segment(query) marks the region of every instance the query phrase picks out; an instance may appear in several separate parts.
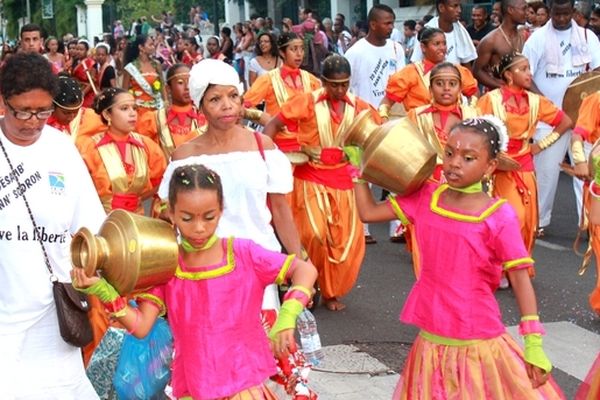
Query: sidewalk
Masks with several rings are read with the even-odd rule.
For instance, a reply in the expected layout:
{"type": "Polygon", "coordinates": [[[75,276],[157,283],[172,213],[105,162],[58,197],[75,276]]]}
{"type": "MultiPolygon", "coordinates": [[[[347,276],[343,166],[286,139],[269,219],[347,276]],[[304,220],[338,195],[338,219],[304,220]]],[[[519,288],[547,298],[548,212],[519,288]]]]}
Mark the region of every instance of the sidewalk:
{"type": "Polygon", "coordinates": [[[376,400],[387,400],[391,399],[395,386],[398,380],[398,374],[391,372],[388,367],[366,353],[362,352],[356,347],[352,345],[337,345],[322,347],[326,357],[322,363],[309,374],[309,385],[318,395],[320,400],[361,400],[365,399],[376,400]]]}

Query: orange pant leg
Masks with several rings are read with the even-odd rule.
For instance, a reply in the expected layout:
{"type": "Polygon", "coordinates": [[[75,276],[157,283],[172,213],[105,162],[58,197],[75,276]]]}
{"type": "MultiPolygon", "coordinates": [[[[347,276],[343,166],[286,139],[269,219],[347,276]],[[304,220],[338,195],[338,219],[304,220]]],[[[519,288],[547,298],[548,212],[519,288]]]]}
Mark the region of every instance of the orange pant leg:
{"type": "Polygon", "coordinates": [[[84,365],[87,366],[94,351],[102,339],[109,326],[109,320],[103,305],[97,297],[89,294],[88,301],[90,305],[90,309],[88,313],[88,317],[92,326],[93,334],[93,342],[83,348],[84,365]]]}

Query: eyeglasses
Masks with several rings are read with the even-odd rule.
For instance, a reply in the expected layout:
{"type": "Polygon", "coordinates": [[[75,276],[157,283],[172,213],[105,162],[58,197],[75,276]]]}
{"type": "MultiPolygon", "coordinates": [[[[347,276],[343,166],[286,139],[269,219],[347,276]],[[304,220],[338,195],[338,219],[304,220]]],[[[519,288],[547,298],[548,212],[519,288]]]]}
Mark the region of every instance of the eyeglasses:
{"type": "Polygon", "coordinates": [[[21,120],[23,121],[30,120],[34,116],[39,120],[47,119],[54,113],[54,108],[49,109],[45,110],[42,110],[35,112],[17,110],[4,98],[4,102],[17,120],[21,120]]]}

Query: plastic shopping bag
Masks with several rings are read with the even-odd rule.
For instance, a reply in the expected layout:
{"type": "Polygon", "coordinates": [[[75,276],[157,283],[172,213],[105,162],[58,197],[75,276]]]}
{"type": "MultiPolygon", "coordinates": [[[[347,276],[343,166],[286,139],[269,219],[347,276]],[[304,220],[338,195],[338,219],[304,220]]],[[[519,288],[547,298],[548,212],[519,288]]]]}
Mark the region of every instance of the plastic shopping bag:
{"type": "Polygon", "coordinates": [[[171,378],[171,365],[173,353],[173,337],[169,326],[163,318],[158,318],[149,334],[144,339],[138,339],[129,334],[125,335],[113,381],[114,386],[119,399],[124,400],[152,400],[165,398],[164,390],[171,378]]]}

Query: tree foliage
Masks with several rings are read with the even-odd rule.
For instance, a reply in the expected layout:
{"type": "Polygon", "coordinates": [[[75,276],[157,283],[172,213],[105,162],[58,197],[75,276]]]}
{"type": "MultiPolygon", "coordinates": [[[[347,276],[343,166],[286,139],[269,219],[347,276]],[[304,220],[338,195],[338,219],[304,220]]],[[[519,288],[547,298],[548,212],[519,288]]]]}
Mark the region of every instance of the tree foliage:
{"type": "MultiPolygon", "coordinates": [[[[74,32],[76,29],[76,10],[75,6],[79,4],[84,5],[84,0],[53,0],[54,19],[42,19],[42,0],[30,0],[31,22],[36,23],[42,26],[48,35],[61,35],[68,32],[74,32]]],[[[20,18],[24,18],[27,14],[26,5],[26,1],[22,0],[2,0],[4,17],[7,21],[7,34],[9,38],[17,38],[19,27],[18,22],[20,18]]]]}

